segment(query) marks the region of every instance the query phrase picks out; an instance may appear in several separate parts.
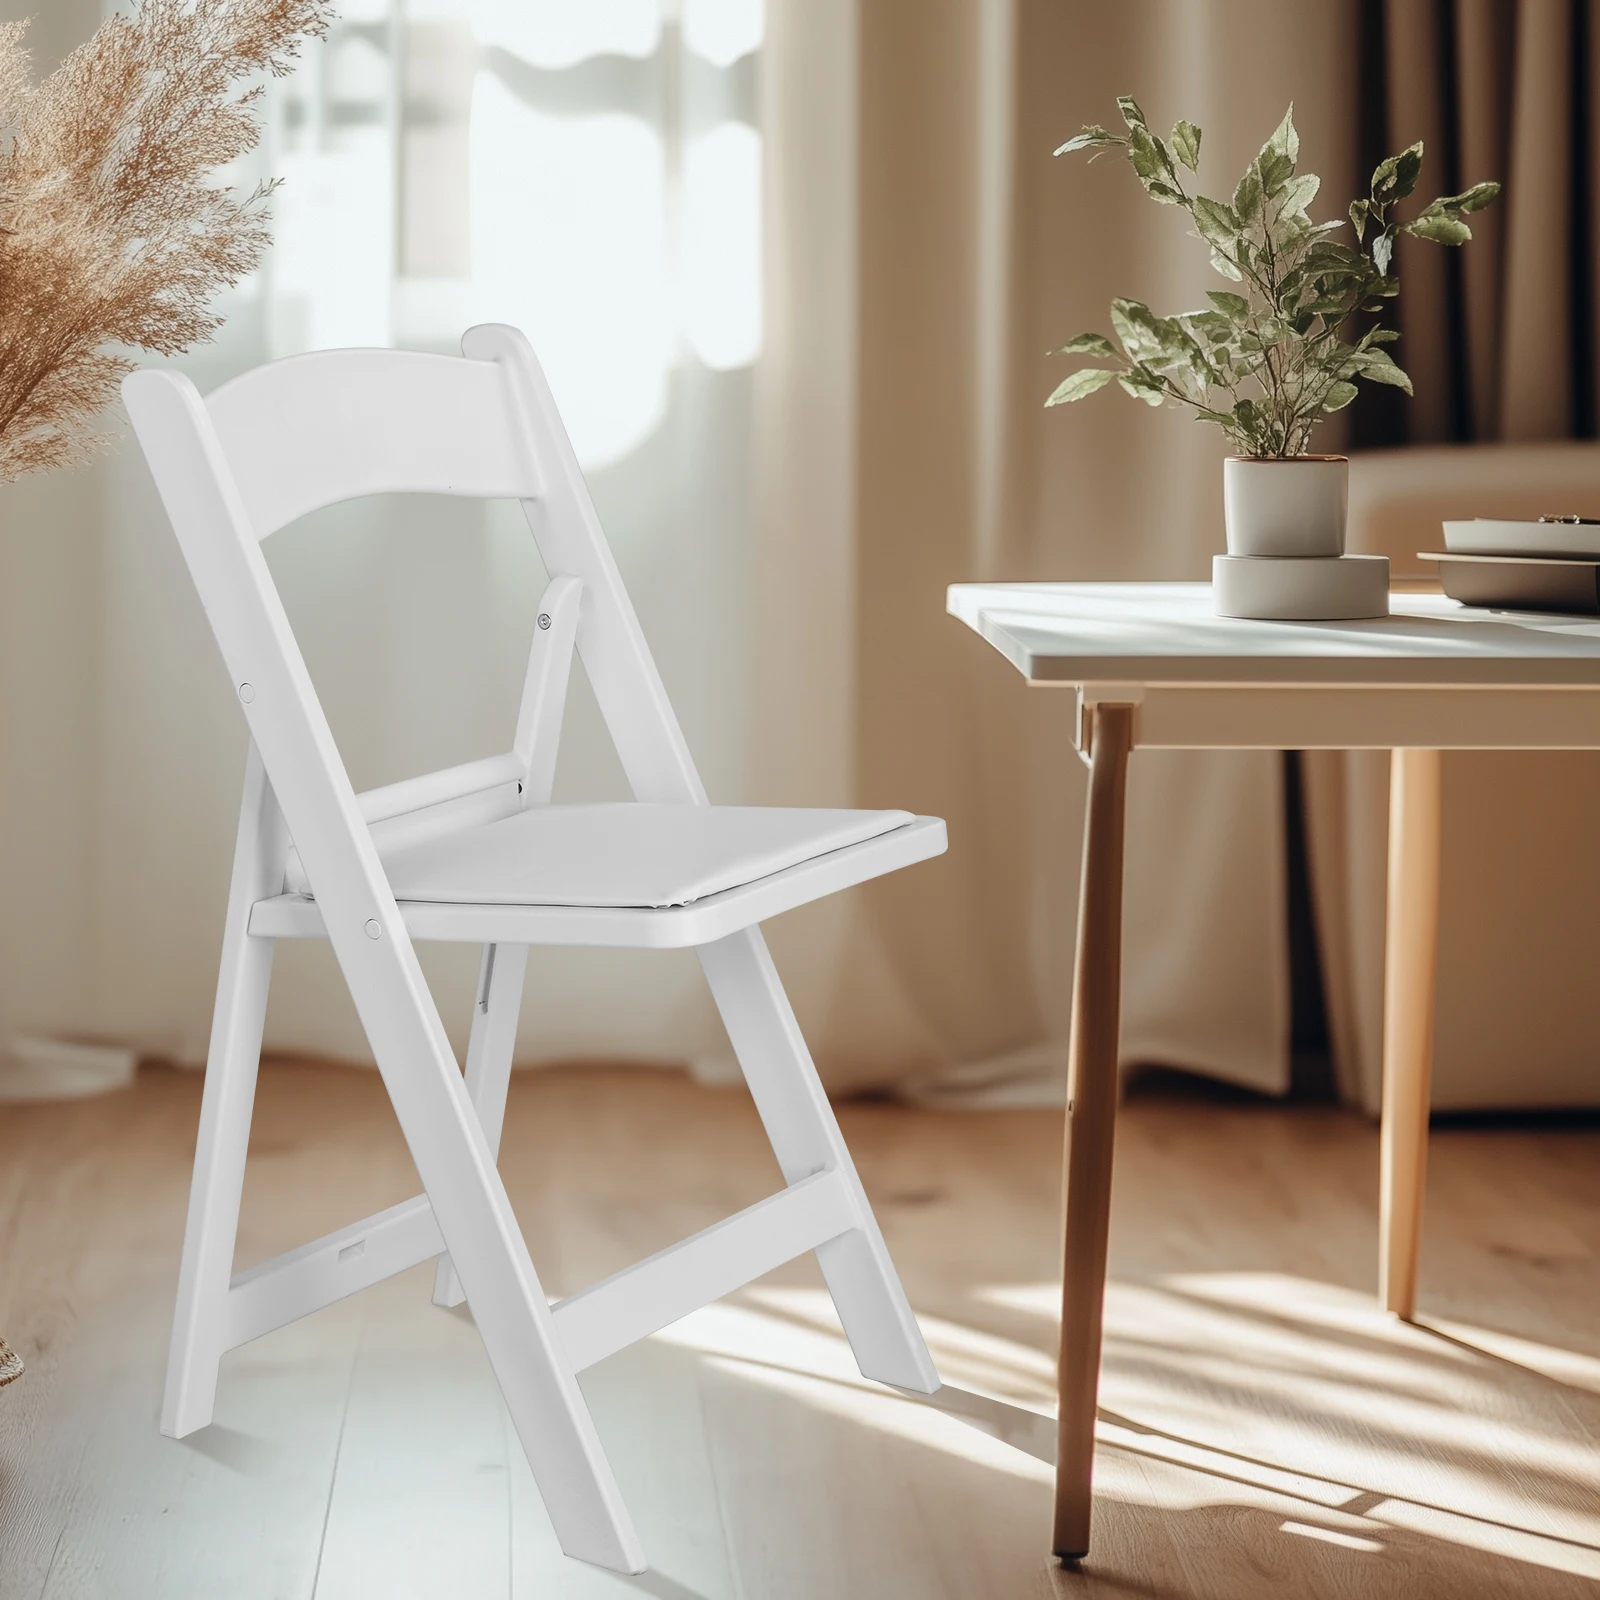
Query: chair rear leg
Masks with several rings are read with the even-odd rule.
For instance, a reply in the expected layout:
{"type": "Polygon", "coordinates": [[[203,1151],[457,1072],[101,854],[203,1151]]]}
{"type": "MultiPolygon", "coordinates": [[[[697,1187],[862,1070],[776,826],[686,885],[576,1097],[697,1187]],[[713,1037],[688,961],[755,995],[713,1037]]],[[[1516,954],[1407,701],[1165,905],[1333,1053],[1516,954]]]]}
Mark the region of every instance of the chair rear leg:
{"type": "Polygon", "coordinates": [[[939,1390],[940,1381],[761,933],[753,927],[698,949],[698,956],[786,1181],[791,1184],[831,1165],[842,1174],[854,1193],[859,1226],[815,1251],[862,1375],[923,1394],[939,1390]]]}
{"type": "Polygon", "coordinates": [[[280,813],[253,743],[247,762],[185,1234],[161,1422],[162,1433],[178,1439],[211,1423],[220,1361],[226,1342],[227,1302],[273,956],[274,941],[250,936],[247,924],[255,902],[281,889],[286,841],[280,813]]]}
{"type": "Polygon", "coordinates": [[[225,1320],[273,953],[273,941],[244,937],[224,973],[220,987],[207,1066],[161,1422],[164,1435],[178,1439],[211,1423],[221,1356],[227,1347],[225,1320]]]}
{"type": "MultiPolygon", "coordinates": [[[[527,946],[504,944],[484,946],[464,1079],[492,1156],[498,1156],[527,963],[527,946]]],[[[466,1299],[448,1254],[439,1257],[432,1302],[444,1308],[454,1307],[466,1299]]]]}

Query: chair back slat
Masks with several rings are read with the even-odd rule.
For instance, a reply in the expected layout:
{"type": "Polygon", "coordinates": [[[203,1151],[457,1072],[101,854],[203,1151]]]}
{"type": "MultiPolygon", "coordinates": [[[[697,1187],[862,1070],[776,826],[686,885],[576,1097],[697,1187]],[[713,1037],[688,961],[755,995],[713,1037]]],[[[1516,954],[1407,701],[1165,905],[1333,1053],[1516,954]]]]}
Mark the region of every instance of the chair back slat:
{"type": "Polygon", "coordinates": [[[540,494],[540,479],[528,428],[520,415],[502,363],[404,351],[372,349],[317,352],[283,359],[249,371],[212,392],[205,402],[254,532],[261,540],[312,510],[358,497],[389,492],[425,492],[486,498],[533,499],[540,494]]]}

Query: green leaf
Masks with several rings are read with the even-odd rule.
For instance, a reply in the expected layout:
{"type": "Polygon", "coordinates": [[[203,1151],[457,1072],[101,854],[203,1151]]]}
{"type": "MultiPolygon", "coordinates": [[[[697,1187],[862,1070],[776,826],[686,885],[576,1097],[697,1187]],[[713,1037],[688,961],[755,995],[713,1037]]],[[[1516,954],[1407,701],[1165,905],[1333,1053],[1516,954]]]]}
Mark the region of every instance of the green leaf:
{"type": "Polygon", "coordinates": [[[1242,323],[1249,317],[1249,305],[1245,297],[1226,291],[1207,291],[1206,296],[1216,309],[1235,323],[1242,323]]]}
{"type": "Polygon", "coordinates": [[[1075,336],[1051,354],[1086,354],[1104,357],[1113,357],[1116,352],[1110,341],[1101,334],[1090,332],[1075,336]]]}
{"type": "Polygon", "coordinates": [[[1148,191],[1154,194],[1157,186],[1170,194],[1175,192],[1163,181],[1173,176],[1171,164],[1159,142],[1144,127],[1134,127],[1128,138],[1128,157],[1136,173],[1148,191]]]}
{"type": "Polygon", "coordinates": [[[1268,141],[1263,153],[1270,152],[1287,158],[1291,165],[1298,159],[1299,147],[1299,137],[1293,123],[1293,104],[1291,103],[1278,127],[1268,141]]]}
{"type": "Polygon", "coordinates": [[[1359,368],[1359,375],[1367,380],[1402,389],[1408,394],[1412,392],[1412,385],[1408,375],[1388,358],[1381,350],[1368,351],[1359,368]]]}
{"type": "Polygon", "coordinates": [[[1129,358],[1137,363],[1160,353],[1162,340],[1160,321],[1147,305],[1130,299],[1118,298],[1111,302],[1111,318],[1114,330],[1129,358]]]}
{"type": "Polygon", "coordinates": [[[1401,337],[1399,331],[1377,326],[1371,329],[1363,336],[1358,348],[1365,349],[1375,345],[1397,342],[1401,337]]]}
{"type": "Polygon", "coordinates": [[[1275,248],[1278,254],[1290,259],[1304,249],[1313,237],[1309,219],[1303,211],[1294,211],[1283,209],[1276,220],[1275,231],[1275,248]]]}
{"type": "Polygon", "coordinates": [[[1462,245],[1472,238],[1471,228],[1457,217],[1443,213],[1433,214],[1425,212],[1410,223],[1401,225],[1400,231],[1447,245],[1462,245]]]}
{"type": "Polygon", "coordinates": [[[1370,187],[1371,201],[1382,204],[1388,204],[1411,194],[1421,170],[1424,150],[1423,142],[1418,141],[1397,155],[1386,159],[1374,171],[1370,187]]]}
{"type": "Polygon", "coordinates": [[[1361,253],[1339,242],[1330,240],[1319,240],[1307,251],[1304,264],[1308,273],[1315,276],[1336,272],[1358,275],[1364,273],[1367,263],[1361,253]]]}
{"type": "Polygon", "coordinates": [[[1170,376],[1184,369],[1200,369],[1206,366],[1203,354],[1198,344],[1176,319],[1158,319],[1159,341],[1158,353],[1147,364],[1170,376]]]}
{"type": "Polygon", "coordinates": [[[1260,170],[1254,161],[1239,181],[1233,196],[1233,208],[1242,225],[1248,225],[1260,211],[1263,193],[1260,170]]]}
{"type": "Polygon", "coordinates": [[[1178,159],[1190,172],[1197,171],[1203,131],[1197,126],[1185,120],[1180,120],[1173,129],[1171,143],[1178,159]]]}
{"type": "Polygon", "coordinates": [[[1319,238],[1306,252],[1306,271],[1315,278],[1330,277],[1346,277],[1363,278],[1372,271],[1362,253],[1338,242],[1335,238],[1319,238]]]}
{"type": "Polygon", "coordinates": [[[1233,319],[1214,310],[1185,313],[1175,319],[1184,330],[1197,340],[1214,346],[1225,343],[1234,337],[1235,327],[1233,319]]]}
{"type": "Polygon", "coordinates": [[[1265,149],[1258,156],[1255,164],[1265,199],[1276,198],[1294,173],[1294,164],[1287,156],[1265,149]]]}
{"type": "Polygon", "coordinates": [[[1452,210],[1460,212],[1473,212],[1484,209],[1500,195],[1502,186],[1497,182],[1482,182],[1459,194],[1436,202],[1452,210]]]}
{"type": "Polygon", "coordinates": [[[1396,161],[1394,199],[1404,198],[1412,192],[1422,169],[1424,148],[1423,143],[1418,141],[1401,153],[1396,161]]]}
{"type": "Polygon", "coordinates": [[[1221,275],[1234,281],[1242,281],[1243,274],[1227,256],[1213,246],[1210,257],[1212,267],[1221,275]]]}
{"type": "Polygon", "coordinates": [[[1370,214],[1370,202],[1362,200],[1353,201],[1349,209],[1349,216],[1358,241],[1363,241],[1370,214]]]}
{"type": "Polygon", "coordinates": [[[1285,184],[1281,201],[1281,210],[1288,215],[1303,215],[1320,188],[1320,178],[1314,174],[1301,174],[1285,184]]]}
{"type": "Polygon", "coordinates": [[[1100,125],[1087,125],[1053,152],[1057,156],[1083,149],[1093,149],[1098,153],[1108,148],[1124,146],[1127,142],[1124,137],[1111,133],[1100,125]]]}
{"type": "Polygon", "coordinates": [[[1237,348],[1232,353],[1232,358],[1229,364],[1236,381],[1257,373],[1264,367],[1264,361],[1260,353],[1237,348]]]}
{"type": "Polygon", "coordinates": [[[1154,374],[1136,368],[1132,373],[1118,375],[1117,382],[1128,394],[1154,407],[1162,405],[1166,397],[1164,386],[1154,374]]]}
{"type": "Polygon", "coordinates": [[[1240,234],[1239,218],[1229,206],[1203,196],[1196,196],[1193,202],[1192,213],[1201,236],[1215,247],[1231,251],[1240,234]]]}
{"type": "Polygon", "coordinates": [[[1101,368],[1084,368],[1072,374],[1057,386],[1045,402],[1046,408],[1079,400],[1101,389],[1117,375],[1113,370],[1101,368]]]}
{"type": "Polygon", "coordinates": [[[1148,129],[1147,119],[1135,100],[1130,96],[1117,96],[1117,104],[1125,122],[1129,129],[1148,129]]]}
{"type": "Polygon", "coordinates": [[[1374,238],[1372,246],[1372,260],[1380,275],[1387,277],[1392,258],[1394,243],[1394,235],[1387,230],[1374,238]]]}
{"type": "Polygon", "coordinates": [[[1351,403],[1357,396],[1359,391],[1355,385],[1341,380],[1331,385],[1322,403],[1323,411],[1330,413],[1340,410],[1351,403]]]}

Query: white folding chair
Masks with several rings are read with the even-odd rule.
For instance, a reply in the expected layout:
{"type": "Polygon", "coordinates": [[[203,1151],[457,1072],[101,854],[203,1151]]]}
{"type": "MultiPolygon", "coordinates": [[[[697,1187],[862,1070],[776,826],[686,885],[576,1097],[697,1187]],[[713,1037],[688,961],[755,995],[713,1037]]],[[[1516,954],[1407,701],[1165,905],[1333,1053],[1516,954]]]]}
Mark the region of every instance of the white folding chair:
{"type": "Polygon", "coordinates": [[[204,397],[178,372],[139,371],[124,383],[126,405],[235,685],[251,736],[161,1428],[178,1438],[211,1422],[221,1355],[288,1322],[437,1255],[436,1303],[468,1301],[563,1550],[608,1568],[637,1573],[647,1564],[576,1380],[581,1370],[805,1251],[815,1251],[862,1374],[926,1393],[940,1383],[757,925],[765,917],[943,851],[944,823],[903,813],[709,807],[536,358],[517,330],[482,325],[464,336],[462,358],[384,350],[320,352],[259,367],[204,397]],[[528,945],[695,947],[788,1187],[666,1251],[552,1305],[547,1301],[495,1166],[528,945]],[[362,495],[408,491],[520,499],[548,573],[511,752],[355,795],[258,544],[305,512],[362,495]],[[417,1197],[235,1276],[232,1261],[274,940],[330,938],[426,1191],[417,1197]],[[580,654],[637,800],[608,806],[548,803],[572,648],[580,654]],[[464,1078],[413,950],[413,939],[471,940],[484,948],[464,1078]]]}

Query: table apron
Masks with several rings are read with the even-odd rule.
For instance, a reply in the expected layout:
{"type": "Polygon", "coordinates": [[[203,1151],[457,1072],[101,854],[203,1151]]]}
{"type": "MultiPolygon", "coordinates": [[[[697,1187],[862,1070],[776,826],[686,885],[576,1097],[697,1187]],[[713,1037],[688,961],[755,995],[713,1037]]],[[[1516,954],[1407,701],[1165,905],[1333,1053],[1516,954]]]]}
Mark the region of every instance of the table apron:
{"type": "Polygon", "coordinates": [[[1074,736],[1081,746],[1084,704],[1116,700],[1137,704],[1133,741],[1138,748],[1267,749],[1379,749],[1412,748],[1504,750],[1600,749],[1600,686],[1550,688],[1414,687],[1374,685],[1337,686],[1139,685],[1058,685],[1039,682],[1037,686],[1076,688],[1078,715],[1073,718],[1074,736]]]}

